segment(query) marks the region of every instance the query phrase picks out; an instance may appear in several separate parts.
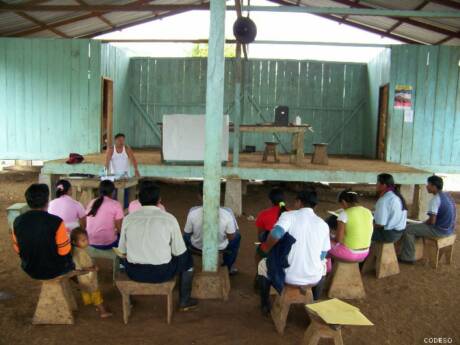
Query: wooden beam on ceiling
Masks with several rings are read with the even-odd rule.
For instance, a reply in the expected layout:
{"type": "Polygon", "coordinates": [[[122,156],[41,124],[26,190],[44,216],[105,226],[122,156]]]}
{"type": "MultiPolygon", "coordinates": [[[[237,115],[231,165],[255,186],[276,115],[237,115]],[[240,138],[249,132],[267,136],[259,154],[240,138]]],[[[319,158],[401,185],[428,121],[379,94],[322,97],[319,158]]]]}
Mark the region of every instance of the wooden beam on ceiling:
{"type": "MultiPolygon", "coordinates": [[[[385,32],[390,33],[393,31],[398,27],[403,24],[403,21],[399,20],[398,21],[397,23],[396,23],[385,32]]],[[[415,10],[419,10],[424,8],[430,1],[428,0],[426,1],[424,1],[419,5],[415,8],[413,9],[415,10]]]]}
{"type": "Polygon", "coordinates": [[[208,10],[210,5],[206,4],[188,5],[180,4],[162,5],[129,3],[124,5],[82,5],[84,4],[76,5],[42,5],[4,4],[0,5],[0,12],[10,12],[23,11],[30,12],[34,11],[45,12],[98,12],[144,12],[142,11],[151,12],[158,12],[182,10],[208,10]]]}
{"type": "MultiPolygon", "coordinates": [[[[422,42],[418,41],[392,33],[386,33],[384,29],[379,29],[362,24],[351,21],[349,19],[345,19],[341,17],[331,15],[321,14],[316,14],[316,15],[336,22],[340,24],[344,24],[353,27],[369,32],[379,35],[383,37],[390,38],[402,42],[410,44],[429,44],[422,42]]],[[[291,6],[297,6],[284,0],[268,0],[268,1],[282,5],[291,6]]]]}
{"type": "MultiPolygon", "coordinates": [[[[109,27],[113,28],[116,26],[108,20],[104,15],[100,13],[96,13],[92,12],[97,18],[109,26],[109,27]]],[[[82,5],[87,5],[87,3],[82,0],[74,0],[78,3],[82,5]]]]}
{"type": "Polygon", "coordinates": [[[431,0],[431,2],[439,4],[444,6],[453,8],[458,9],[460,9],[460,3],[455,1],[449,0],[431,0]]]}
{"type": "MultiPolygon", "coordinates": [[[[389,16],[389,18],[399,21],[403,23],[408,24],[445,35],[454,35],[454,37],[457,37],[455,31],[449,30],[433,25],[423,22],[418,21],[410,18],[404,18],[402,19],[398,17],[389,16]]],[[[364,9],[374,9],[373,7],[361,4],[358,4],[350,0],[330,0],[337,3],[353,7],[364,9]]],[[[455,13],[460,16],[460,12],[452,11],[451,12],[455,13]]],[[[417,10],[412,12],[419,12],[417,10]]],[[[460,34],[458,37],[460,38],[460,34]]]]}
{"type": "MultiPolygon", "coordinates": [[[[82,15],[75,17],[66,19],[51,23],[47,23],[47,28],[54,28],[74,23],[88,19],[93,18],[98,15],[94,13],[87,13],[89,14],[82,15]]],[[[21,37],[33,34],[44,30],[41,28],[26,29],[28,30],[17,31],[4,34],[4,36],[13,37],[21,37]]],[[[152,0],[137,0],[131,4],[141,4],[146,3],[152,0]]],[[[104,12],[99,14],[105,14],[104,12]]],[[[36,0],[39,1],[44,1],[42,0],[36,0]]],[[[112,30],[115,31],[117,30],[112,30]]]]}

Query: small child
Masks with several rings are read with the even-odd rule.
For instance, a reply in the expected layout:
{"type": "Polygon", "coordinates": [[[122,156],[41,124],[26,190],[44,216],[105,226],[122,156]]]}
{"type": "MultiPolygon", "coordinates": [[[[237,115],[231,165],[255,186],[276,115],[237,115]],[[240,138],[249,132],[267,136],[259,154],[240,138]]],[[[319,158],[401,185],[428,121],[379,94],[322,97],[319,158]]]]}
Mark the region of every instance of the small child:
{"type": "Polygon", "coordinates": [[[102,296],[98,286],[98,282],[97,273],[98,269],[94,264],[86,249],[89,244],[87,231],[77,226],[71,233],[71,237],[73,261],[74,261],[76,270],[81,270],[90,271],[86,274],[77,276],[81,292],[84,305],[94,305],[99,313],[101,318],[107,318],[113,315],[109,312],[108,312],[104,305],[102,296]]]}

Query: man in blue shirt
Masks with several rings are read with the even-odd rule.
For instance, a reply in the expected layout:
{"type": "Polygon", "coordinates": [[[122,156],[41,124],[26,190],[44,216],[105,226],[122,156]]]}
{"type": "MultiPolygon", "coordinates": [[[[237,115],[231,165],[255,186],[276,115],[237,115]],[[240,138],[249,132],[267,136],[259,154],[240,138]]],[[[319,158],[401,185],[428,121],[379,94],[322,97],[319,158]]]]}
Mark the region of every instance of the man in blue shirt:
{"type": "Polygon", "coordinates": [[[443,192],[443,181],[441,177],[437,176],[430,176],[427,181],[427,189],[428,193],[433,194],[433,198],[430,200],[427,213],[429,217],[424,223],[418,224],[410,224],[407,228],[403,238],[400,257],[400,261],[407,262],[415,262],[415,237],[444,237],[450,235],[455,232],[456,216],[456,207],[455,202],[449,194],[443,192]]]}

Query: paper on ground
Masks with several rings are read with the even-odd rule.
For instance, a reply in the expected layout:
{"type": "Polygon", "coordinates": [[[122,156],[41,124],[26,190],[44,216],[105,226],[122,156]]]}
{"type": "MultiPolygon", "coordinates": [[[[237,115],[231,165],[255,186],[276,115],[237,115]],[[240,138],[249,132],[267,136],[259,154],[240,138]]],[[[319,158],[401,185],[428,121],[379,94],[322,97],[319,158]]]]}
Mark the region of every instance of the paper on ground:
{"type": "Polygon", "coordinates": [[[423,223],[423,221],[410,219],[407,219],[407,223],[414,224],[419,224],[423,223]]]}
{"type": "Polygon", "coordinates": [[[306,307],[315,313],[324,321],[329,324],[346,325],[356,325],[371,326],[374,324],[366,318],[360,311],[359,308],[356,307],[344,302],[337,299],[332,299],[327,301],[311,304],[306,305],[306,307]]]}

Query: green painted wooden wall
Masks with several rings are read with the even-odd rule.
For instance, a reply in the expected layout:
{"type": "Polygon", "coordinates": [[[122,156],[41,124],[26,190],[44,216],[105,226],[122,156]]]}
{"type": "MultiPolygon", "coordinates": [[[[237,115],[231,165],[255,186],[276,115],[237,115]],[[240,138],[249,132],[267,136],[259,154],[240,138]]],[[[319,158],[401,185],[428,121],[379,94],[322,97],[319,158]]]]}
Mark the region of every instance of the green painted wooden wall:
{"type": "MultiPolygon", "coordinates": [[[[129,69],[130,57],[124,50],[109,44],[102,44],[101,49],[101,76],[113,79],[113,117],[114,121],[113,126],[113,134],[124,131],[132,126],[132,120],[129,105],[130,107],[129,88],[129,69]]],[[[131,140],[130,136],[128,136],[128,140],[131,140]]]]}
{"type": "Polygon", "coordinates": [[[364,133],[367,133],[366,140],[363,140],[363,154],[367,157],[372,158],[376,158],[376,142],[378,127],[379,97],[380,87],[390,83],[390,67],[391,53],[390,49],[384,49],[368,63],[368,85],[369,89],[368,110],[368,114],[365,118],[364,125],[365,126],[364,133]]]}
{"type": "Polygon", "coordinates": [[[70,152],[89,153],[99,151],[100,129],[100,44],[94,41],[81,40],[25,39],[0,38],[0,157],[4,159],[52,159],[66,157],[70,152]]]}
{"type": "MultiPolygon", "coordinates": [[[[250,124],[273,121],[275,105],[286,105],[290,107],[290,118],[292,122],[297,115],[301,116],[304,123],[313,125],[314,133],[307,133],[305,143],[305,152],[312,152],[312,142],[330,142],[329,153],[352,154],[362,155],[364,119],[368,112],[367,105],[367,64],[285,60],[249,60],[245,66],[245,83],[242,104],[243,124],[250,124]]],[[[129,117],[133,119],[131,127],[125,129],[133,138],[131,144],[138,147],[158,146],[160,141],[146,121],[147,116],[151,125],[161,121],[164,114],[204,114],[206,86],[206,59],[196,58],[132,58],[130,69],[130,95],[132,99],[129,117]]],[[[225,112],[233,117],[234,79],[234,67],[232,59],[227,59],[225,74],[225,112]]],[[[263,147],[263,141],[272,140],[272,135],[243,134],[243,145],[256,145],[260,151],[263,147]]],[[[281,135],[283,144],[290,150],[290,136],[281,135]]]]}
{"type": "Polygon", "coordinates": [[[448,46],[427,46],[406,45],[393,47],[391,51],[389,126],[387,137],[387,160],[394,162],[421,167],[440,172],[460,172],[460,92],[459,75],[460,47],[448,46]],[[397,84],[413,85],[413,96],[414,122],[405,122],[403,110],[394,109],[394,91],[397,84]]]}

